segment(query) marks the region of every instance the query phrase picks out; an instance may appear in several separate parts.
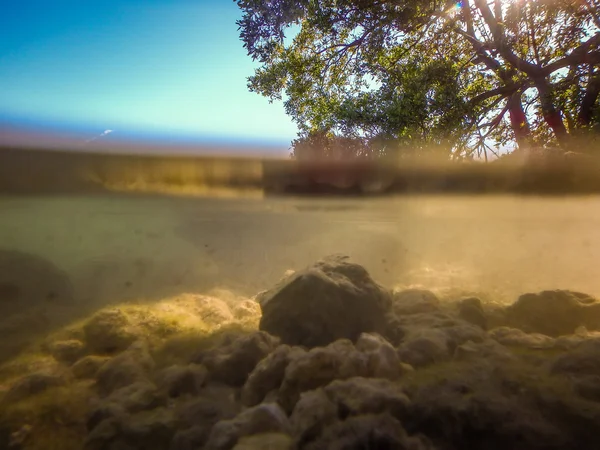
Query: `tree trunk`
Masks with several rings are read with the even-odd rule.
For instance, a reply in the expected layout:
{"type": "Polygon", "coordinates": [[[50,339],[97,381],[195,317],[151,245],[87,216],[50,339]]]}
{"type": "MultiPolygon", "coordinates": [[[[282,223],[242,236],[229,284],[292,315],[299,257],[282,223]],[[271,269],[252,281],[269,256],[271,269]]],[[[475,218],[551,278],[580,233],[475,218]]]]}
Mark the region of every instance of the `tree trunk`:
{"type": "Polygon", "coordinates": [[[566,141],[568,137],[568,133],[564,124],[560,111],[556,109],[553,99],[551,87],[546,79],[538,79],[534,80],[537,89],[539,93],[543,117],[545,121],[552,130],[560,145],[563,145],[566,141]]]}
{"type": "Polygon", "coordinates": [[[594,106],[600,94],[600,74],[595,74],[590,80],[580,106],[580,110],[578,116],[578,127],[588,127],[592,121],[593,117],[593,112],[594,106]]]}
{"type": "Polygon", "coordinates": [[[508,108],[511,126],[513,130],[519,149],[527,149],[531,144],[531,132],[524,109],[523,108],[521,100],[522,94],[521,92],[516,92],[510,96],[508,100],[508,108]]]}

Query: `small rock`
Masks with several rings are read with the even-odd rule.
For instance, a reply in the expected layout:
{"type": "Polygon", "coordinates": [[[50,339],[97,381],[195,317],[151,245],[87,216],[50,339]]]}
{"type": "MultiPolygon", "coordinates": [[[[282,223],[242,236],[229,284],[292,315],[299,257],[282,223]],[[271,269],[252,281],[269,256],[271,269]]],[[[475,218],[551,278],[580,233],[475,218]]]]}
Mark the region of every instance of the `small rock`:
{"type": "Polygon", "coordinates": [[[105,363],[111,359],[110,357],[106,357],[94,355],[89,355],[82,358],[73,364],[70,369],[74,376],[79,379],[94,378],[97,374],[99,370],[105,363]]]}
{"type": "Polygon", "coordinates": [[[233,308],[233,314],[236,319],[242,319],[256,317],[260,317],[261,313],[260,305],[256,302],[251,300],[243,300],[235,305],[233,308]]]}
{"type": "Polygon", "coordinates": [[[518,329],[506,327],[499,327],[493,329],[488,332],[489,336],[501,344],[509,346],[516,346],[534,349],[541,349],[552,348],[555,344],[555,339],[545,335],[537,333],[532,333],[528,334],[518,329]]]}
{"type": "Polygon", "coordinates": [[[595,402],[600,402],[600,375],[594,374],[596,375],[584,375],[577,377],[573,380],[574,386],[575,391],[582,397],[595,402]]]}
{"type": "Polygon", "coordinates": [[[148,381],[138,381],[134,383],[116,390],[109,395],[106,399],[107,402],[120,405],[125,410],[130,413],[134,413],[149,410],[164,405],[166,400],[155,385],[148,381]]]}
{"type": "Polygon", "coordinates": [[[402,418],[407,416],[411,402],[398,385],[388,380],[378,379],[369,379],[361,377],[356,377],[345,380],[337,380],[322,388],[329,399],[336,405],[339,419],[345,419],[349,416],[356,416],[368,414],[377,414],[388,412],[395,417],[402,418]]]}
{"type": "Polygon", "coordinates": [[[23,399],[43,392],[53,387],[66,385],[69,380],[65,373],[59,372],[42,371],[23,376],[14,382],[6,392],[1,400],[7,403],[16,402],[23,399]]]}
{"type": "MultiPolygon", "coordinates": [[[[122,405],[105,401],[101,401],[96,398],[90,401],[91,405],[87,416],[86,425],[87,430],[90,431],[94,430],[102,423],[108,421],[119,422],[127,416],[127,412],[122,405]]],[[[105,425],[102,426],[107,429],[110,428],[105,425]]]]}
{"type": "Polygon", "coordinates": [[[160,408],[150,411],[146,411],[133,416],[123,423],[121,431],[121,439],[135,447],[133,448],[148,450],[163,450],[168,448],[175,434],[177,423],[172,410],[165,408],[160,408]]]}
{"type": "Polygon", "coordinates": [[[10,434],[10,441],[8,447],[11,448],[20,448],[24,444],[26,440],[30,435],[33,429],[34,428],[30,425],[27,424],[22,426],[19,430],[14,432],[10,434]]]}
{"type": "Polygon", "coordinates": [[[229,384],[233,386],[242,386],[246,381],[249,375],[260,361],[278,346],[278,339],[264,332],[260,331],[246,336],[240,337],[228,345],[211,350],[204,354],[198,357],[196,362],[204,364],[209,371],[211,379],[229,384]]]}
{"type": "Polygon", "coordinates": [[[283,380],[286,368],[290,361],[301,354],[306,353],[303,349],[286,345],[281,345],[259,362],[249,376],[242,390],[241,397],[242,403],[247,406],[254,406],[263,401],[266,395],[270,392],[279,388],[283,380]]]}
{"type": "Polygon", "coordinates": [[[242,437],[232,450],[294,450],[293,439],[288,435],[280,433],[264,433],[262,434],[242,437]]]}
{"type": "Polygon", "coordinates": [[[298,356],[290,361],[285,371],[284,379],[279,390],[278,401],[289,414],[299,399],[301,393],[324,386],[337,379],[345,379],[357,376],[368,376],[368,358],[364,353],[357,351],[353,344],[349,340],[341,339],[325,347],[318,347],[298,356]]]}
{"type": "Polygon", "coordinates": [[[405,289],[393,293],[393,307],[394,313],[400,316],[423,313],[429,313],[441,311],[441,305],[439,300],[435,294],[429,290],[417,289],[405,289]]]}
{"type": "Polygon", "coordinates": [[[439,329],[424,329],[419,332],[413,334],[398,348],[398,355],[401,361],[407,363],[416,368],[425,366],[450,359],[450,351],[446,334],[439,329]]]}
{"type": "Polygon", "coordinates": [[[292,430],[298,444],[298,448],[302,448],[303,446],[319,437],[324,429],[336,421],[338,412],[337,405],[334,404],[321,388],[307,392],[303,392],[300,397],[294,408],[290,418],[292,425],[292,430]]]}
{"type": "Polygon", "coordinates": [[[207,450],[229,450],[233,448],[241,437],[271,432],[288,434],[291,430],[291,426],[287,417],[283,410],[275,403],[264,403],[246,410],[233,419],[218,422],[213,428],[204,449],[207,450]]]}
{"type": "Polygon", "coordinates": [[[364,353],[367,358],[367,376],[372,377],[393,380],[397,379],[409,370],[401,361],[396,350],[393,346],[382,337],[376,334],[363,333],[359,337],[356,344],[356,349],[364,353]]]}
{"type": "Polygon", "coordinates": [[[131,345],[127,350],[108,361],[98,370],[96,385],[102,395],[107,395],[118,389],[132,384],[139,381],[146,381],[150,372],[154,367],[154,363],[148,351],[147,345],[141,342],[138,342],[131,345]]]}
{"type": "Polygon", "coordinates": [[[521,295],[517,301],[506,309],[506,317],[509,325],[522,330],[527,333],[539,333],[553,337],[571,334],[580,326],[585,326],[590,330],[600,330],[600,303],[587,294],[563,290],[554,290],[521,295]]]}
{"type": "Polygon", "coordinates": [[[376,283],[362,266],[347,261],[347,257],[331,256],[290,276],[270,290],[258,297],[262,312],[259,328],[281,339],[284,344],[310,347],[323,346],[343,337],[354,341],[363,332],[385,332],[386,316],[391,310],[391,293],[376,283]]]}
{"type": "Polygon", "coordinates": [[[113,353],[124,350],[138,338],[139,333],[133,326],[125,313],[118,309],[101,311],[95,314],[84,326],[84,333],[86,342],[89,349],[95,353],[113,353]]]}
{"type": "Polygon", "coordinates": [[[202,448],[206,442],[213,427],[217,422],[234,418],[239,412],[239,405],[236,404],[233,398],[233,389],[224,386],[218,387],[214,386],[210,386],[202,392],[203,396],[209,394],[208,398],[203,397],[191,399],[184,402],[178,402],[175,411],[177,420],[181,424],[181,428],[175,435],[171,446],[171,450],[184,450],[202,448]]]}
{"type": "Polygon", "coordinates": [[[119,436],[120,430],[120,420],[115,418],[111,418],[102,421],[89,432],[83,443],[83,450],[102,450],[107,448],[111,448],[123,449],[124,447],[115,443],[109,447],[113,440],[119,436]]]}
{"type": "Polygon", "coordinates": [[[488,322],[483,309],[482,304],[480,299],[475,297],[470,297],[459,302],[458,309],[458,314],[461,319],[474,325],[478,326],[484,330],[487,330],[488,322]]]}
{"type": "Polygon", "coordinates": [[[50,353],[57,361],[71,364],[78,360],[84,354],[84,343],[78,340],[66,340],[64,341],[56,341],[51,343],[48,348],[50,353]]]}
{"type": "Polygon", "coordinates": [[[489,340],[482,343],[478,343],[468,342],[457,347],[455,350],[453,359],[457,361],[472,361],[491,358],[500,361],[509,361],[514,360],[513,354],[506,348],[494,340],[489,340]]]}
{"type": "Polygon", "coordinates": [[[193,395],[197,395],[205,384],[208,376],[208,371],[204,366],[196,364],[190,364],[186,366],[177,365],[166,368],[158,375],[159,385],[171,397],[177,397],[188,394],[193,395]]]}
{"type": "Polygon", "coordinates": [[[401,450],[405,449],[416,450],[434,450],[433,446],[426,440],[420,437],[409,437],[399,421],[388,414],[370,415],[353,417],[341,422],[338,422],[325,430],[322,437],[304,448],[308,450],[333,449],[390,449],[401,450]]]}
{"type": "Polygon", "coordinates": [[[593,339],[584,341],[568,353],[557,357],[552,364],[550,370],[551,374],[595,375],[600,374],[600,339],[593,339]]]}
{"type": "Polygon", "coordinates": [[[235,318],[226,302],[215,297],[201,296],[197,296],[196,301],[196,312],[203,322],[213,327],[220,326],[231,321],[235,318]]]}

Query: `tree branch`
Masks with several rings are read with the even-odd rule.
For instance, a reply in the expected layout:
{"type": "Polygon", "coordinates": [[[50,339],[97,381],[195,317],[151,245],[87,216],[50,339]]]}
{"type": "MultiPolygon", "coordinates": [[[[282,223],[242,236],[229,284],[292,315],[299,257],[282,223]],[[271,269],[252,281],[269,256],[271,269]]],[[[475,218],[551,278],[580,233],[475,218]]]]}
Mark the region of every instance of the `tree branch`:
{"type": "Polygon", "coordinates": [[[596,34],[573,50],[570,54],[548,65],[542,69],[542,75],[547,76],[560,69],[572,65],[588,64],[593,65],[600,64],[600,51],[588,51],[593,47],[600,46],[600,33],[596,33],[596,34]]]}

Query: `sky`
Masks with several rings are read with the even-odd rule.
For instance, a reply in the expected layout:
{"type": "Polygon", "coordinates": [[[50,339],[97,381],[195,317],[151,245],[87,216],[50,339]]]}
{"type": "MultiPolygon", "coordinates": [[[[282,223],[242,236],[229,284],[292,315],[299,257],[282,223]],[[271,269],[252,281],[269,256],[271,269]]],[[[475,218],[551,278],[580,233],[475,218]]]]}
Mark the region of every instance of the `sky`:
{"type": "Polygon", "coordinates": [[[149,138],[263,143],[287,148],[296,134],[297,128],[286,115],[281,102],[270,104],[267,99],[247,90],[247,79],[257,66],[244,51],[235,22],[242,14],[233,0],[84,0],[20,0],[4,3],[0,15],[0,123],[19,126],[77,130],[89,140],[113,138],[149,138]]]}

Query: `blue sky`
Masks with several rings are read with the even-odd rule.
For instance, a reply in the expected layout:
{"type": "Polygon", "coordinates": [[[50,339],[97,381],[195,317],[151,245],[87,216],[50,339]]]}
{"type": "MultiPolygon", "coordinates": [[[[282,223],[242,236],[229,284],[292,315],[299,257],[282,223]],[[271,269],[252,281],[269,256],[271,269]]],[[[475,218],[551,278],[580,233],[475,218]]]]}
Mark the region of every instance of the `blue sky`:
{"type": "Polygon", "coordinates": [[[259,141],[287,147],[296,134],[296,127],[285,114],[281,103],[269,104],[268,100],[246,90],[246,78],[252,75],[255,65],[243,49],[235,22],[241,13],[233,0],[164,0],[101,0],[19,0],[4,3],[0,17],[0,122],[77,129],[92,137],[110,129],[114,137],[147,136],[169,136],[187,139],[220,139],[226,141],[259,141]]]}

